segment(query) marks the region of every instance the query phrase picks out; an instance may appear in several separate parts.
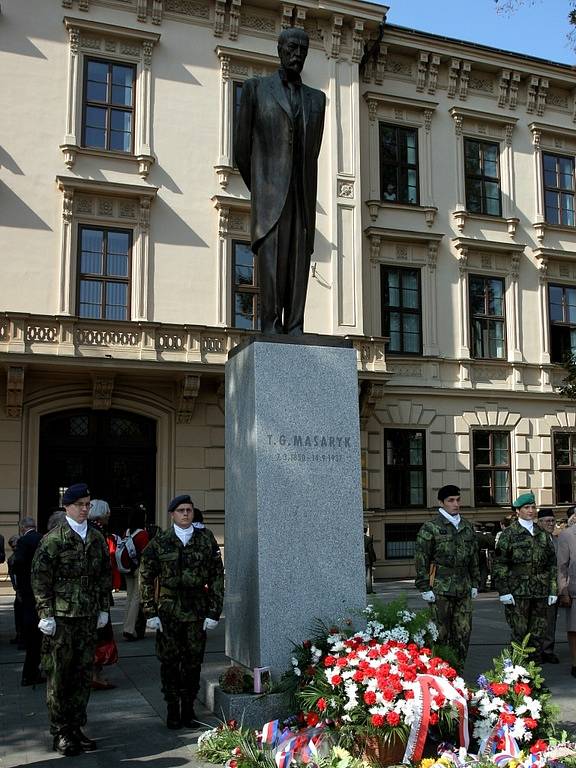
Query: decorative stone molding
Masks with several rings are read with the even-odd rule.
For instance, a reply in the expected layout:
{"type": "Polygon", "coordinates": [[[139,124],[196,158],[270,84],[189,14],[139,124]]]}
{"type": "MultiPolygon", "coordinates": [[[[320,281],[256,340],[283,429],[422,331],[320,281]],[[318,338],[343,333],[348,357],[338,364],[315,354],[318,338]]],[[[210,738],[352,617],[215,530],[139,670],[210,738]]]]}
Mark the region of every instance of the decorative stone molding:
{"type": "Polygon", "coordinates": [[[371,221],[376,223],[384,212],[385,216],[396,217],[399,211],[413,212],[415,214],[423,214],[425,222],[428,227],[432,227],[434,223],[438,210],[436,206],[420,206],[408,204],[402,204],[375,199],[366,201],[371,221]]]}
{"type": "Polygon", "coordinates": [[[431,95],[435,94],[437,87],[440,62],[440,56],[421,50],[418,54],[417,64],[416,85],[416,90],[419,92],[427,91],[431,95]]]}
{"type": "Polygon", "coordinates": [[[281,29],[286,29],[292,27],[292,22],[294,10],[294,4],[287,4],[283,3],[281,7],[282,14],[281,19],[281,29]]]}
{"type": "Polygon", "coordinates": [[[76,255],[77,225],[82,223],[129,228],[133,231],[131,298],[132,315],[134,320],[146,320],[148,313],[149,259],[149,228],[150,206],[158,191],[155,187],[86,180],[74,177],[57,176],[56,182],[63,195],[61,242],[60,248],[59,315],[74,315],[76,304],[76,255]]]}
{"type": "Polygon", "coordinates": [[[229,11],[229,39],[233,41],[237,40],[239,32],[240,19],[241,15],[240,9],[241,7],[241,0],[231,0],[229,11]]]}
{"type": "Polygon", "coordinates": [[[464,232],[468,218],[476,218],[476,214],[471,214],[466,207],[465,173],[464,166],[464,135],[484,139],[492,139],[500,144],[500,158],[502,202],[502,217],[488,217],[494,222],[500,220],[507,225],[507,231],[511,238],[515,236],[518,219],[514,202],[515,198],[515,170],[512,137],[518,119],[496,115],[461,107],[451,107],[450,112],[454,122],[456,161],[456,206],[452,214],[455,226],[459,233],[464,232]]]}
{"type": "MultiPolygon", "coordinates": [[[[86,12],[89,11],[89,0],[77,0],[78,10],[86,12]]],[[[62,7],[67,8],[72,8],[75,0],[62,0],[62,7]]]]}
{"type": "Polygon", "coordinates": [[[69,35],[68,79],[67,96],[66,131],[63,142],[60,146],[66,167],[70,169],[74,167],[78,155],[83,154],[131,161],[137,165],[140,177],[146,178],[154,161],[151,146],[152,107],[151,98],[151,65],[153,48],[160,38],[159,34],[131,28],[95,22],[90,20],[65,17],[64,22],[69,35]],[[136,66],[136,81],[134,111],[134,154],[81,147],[82,123],[82,98],[84,57],[94,53],[100,54],[109,60],[132,63],[136,66]]]}
{"type": "Polygon", "coordinates": [[[527,93],[527,99],[526,112],[531,113],[536,112],[540,117],[544,114],[549,83],[548,79],[535,76],[531,76],[528,82],[527,93]]]}
{"type": "Polygon", "coordinates": [[[337,179],[337,196],[341,198],[352,199],[354,198],[355,193],[354,189],[355,183],[354,179],[337,179]]]}
{"type": "Polygon", "coordinates": [[[329,54],[330,58],[338,59],[340,55],[340,50],[342,39],[342,34],[343,16],[339,14],[335,14],[332,16],[331,39],[329,54]]]}
{"type": "Polygon", "coordinates": [[[109,410],[112,405],[112,398],[114,387],[114,375],[100,375],[93,375],[93,384],[92,407],[95,410],[109,410]]]}
{"type": "Polygon", "coordinates": [[[498,107],[503,108],[507,107],[512,110],[516,109],[518,96],[518,90],[521,77],[519,72],[503,69],[501,72],[498,87],[498,96],[497,103],[498,107]]]}
{"type": "Polygon", "coordinates": [[[186,375],[180,384],[178,400],[177,413],[176,419],[178,424],[187,424],[191,423],[195,407],[200,390],[201,379],[201,375],[186,375]]]}
{"type": "Polygon", "coordinates": [[[221,37],[224,31],[225,20],[226,4],[226,0],[215,0],[214,13],[214,23],[213,32],[215,37],[221,37]]]}
{"type": "Polygon", "coordinates": [[[234,82],[243,82],[252,77],[264,74],[272,74],[278,65],[278,60],[275,56],[218,45],[215,50],[219,59],[221,72],[220,83],[220,116],[219,139],[219,156],[218,161],[214,167],[222,190],[227,190],[231,176],[238,174],[233,158],[233,122],[234,82]]]}
{"type": "Polygon", "coordinates": [[[356,64],[360,63],[364,50],[364,21],[360,19],[354,19],[352,31],[352,44],[351,61],[356,64]]]}
{"type": "Polygon", "coordinates": [[[6,404],[5,409],[7,418],[14,419],[20,419],[22,415],[22,411],[24,392],[24,380],[25,368],[18,366],[8,366],[7,372],[6,393],[6,404]]]}
{"type": "Polygon", "coordinates": [[[359,405],[360,419],[360,429],[365,430],[378,405],[384,401],[386,395],[384,382],[367,380],[362,383],[360,389],[360,401],[359,405]]]}

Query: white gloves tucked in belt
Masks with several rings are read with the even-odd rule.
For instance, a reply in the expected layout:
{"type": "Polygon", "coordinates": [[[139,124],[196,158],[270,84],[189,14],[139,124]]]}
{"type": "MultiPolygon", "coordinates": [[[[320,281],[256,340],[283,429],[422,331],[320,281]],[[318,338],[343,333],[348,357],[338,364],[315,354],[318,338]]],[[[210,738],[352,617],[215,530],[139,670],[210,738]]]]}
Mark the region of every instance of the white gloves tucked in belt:
{"type": "Polygon", "coordinates": [[[432,590],[429,591],[421,593],[421,596],[423,600],[429,603],[434,603],[436,600],[434,593],[432,590]]]}
{"type": "Polygon", "coordinates": [[[161,632],[163,631],[162,625],[161,621],[159,617],[152,617],[147,620],[146,625],[147,629],[153,630],[157,630],[161,632]]]}
{"type": "Polygon", "coordinates": [[[472,599],[476,599],[478,595],[478,589],[473,587],[471,589],[471,597],[472,599]]]}
{"type": "Polygon", "coordinates": [[[510,594],[500,595],[499,600],[502,604],[507,605],[515,605],[515,601],[513,596],[510,592],[510,594]]]}
{"type": "Polygon", "coordinates": [[[107,625],[109,618],[109,616],[108,612],[104,611],[100,611],[98,615],[97,624],[97,629],[101,629],[107,625]]]}
{"type": "Polygon", "coordinates": [[[558,597],[555,595],[552,595],[548,596],[548,606],[551,606],[557,603],[558,597]]]}
{"type": "Polygon", "coordinates": [[[39,630],[44,634],[48,636],[53,636],[56,632],[56,621],[54,617],[50,617],[48,618],[44,618],[39,620],[38,626],[39,630]]]}
{"type": "Polygon", "coordinates": [[[204,621],[203,626],[203,630],[211,630],[215,629],[218,625],[219,621],[208,618],[207,617],[204,621]]]}

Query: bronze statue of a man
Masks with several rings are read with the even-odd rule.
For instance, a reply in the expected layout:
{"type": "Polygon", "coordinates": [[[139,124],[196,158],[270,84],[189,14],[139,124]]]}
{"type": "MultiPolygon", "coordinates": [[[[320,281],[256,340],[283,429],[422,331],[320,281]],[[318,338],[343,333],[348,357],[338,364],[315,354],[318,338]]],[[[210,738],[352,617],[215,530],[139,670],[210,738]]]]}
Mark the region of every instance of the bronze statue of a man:
{"type": "Polygon", "coordinates": [[[252,250],[256,254],[260,289],[260,323],[263,334],[280,334],[299,335],[303,333],[304,313],[311,254],[314,248],[317,183],[317,162],[322,139],[325,109],[325,93],[302,84],[300,75],[308,52],[309,40],[305,31],[299,28],[288,28],[281,33],[278,40],[278,52],[281,63],[279,71],[268,77],[250,79],[243,86],[236,128],[235,157],[238,168],[251,194],[251,230],[252,250]]]}

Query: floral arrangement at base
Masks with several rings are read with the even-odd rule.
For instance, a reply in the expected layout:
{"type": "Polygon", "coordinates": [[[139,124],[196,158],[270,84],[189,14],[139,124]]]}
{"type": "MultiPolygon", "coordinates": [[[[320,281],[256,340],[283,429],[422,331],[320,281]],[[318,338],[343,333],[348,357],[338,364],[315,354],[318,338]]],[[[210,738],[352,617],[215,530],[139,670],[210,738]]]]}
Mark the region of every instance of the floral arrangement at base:
{"type": "Polygon", "coordinates": [[[554,723],[557,718],[557,708],[552,704],[550,692],[545,688],[540,668],[529,658],[534,649],[528,647],[528,637],[521,645],[514,643],[495,659],[493,668],[478,678],[479,690],[472,696],[471,709],[475,721],[473,735],[479,745],[479,751],[484,754],[501,751],[506,748],[505,737],[508,733],[520,745],[529,745],[546,739],[553,730],[554,723]]]}
{"type": "Polygon", "coordinates": [[[232,665],[223,672],[219,678],[219,684],[221,689],[224,693],[231,694],[252,693],[254,689],[254,682],[252,676],[243,668],[236,665],[232,665]]]}

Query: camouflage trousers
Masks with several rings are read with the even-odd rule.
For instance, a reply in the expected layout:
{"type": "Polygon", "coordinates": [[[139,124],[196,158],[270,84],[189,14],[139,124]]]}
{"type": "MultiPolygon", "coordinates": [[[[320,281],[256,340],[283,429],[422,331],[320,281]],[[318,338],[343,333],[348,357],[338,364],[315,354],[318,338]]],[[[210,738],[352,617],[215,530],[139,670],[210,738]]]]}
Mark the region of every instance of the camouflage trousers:
{"type": "Polygon", "coordinates": [[[438,629],[439,634],[437,644],[448,646],[453,652],[457,660],[457,672],[462,673],[467,655],[472,625],[472,601],[470,596],[463,597],[445,596],[436,594],[436,602],[432,604],[433,617],[438,629]]]}
{"type": "Polygon", "coordinates": [[[75,618],[56,617],[56,633],[53,637],[43,636],[42,666],[47,676],[47,703],[51,733],[56,735],[62,728],[81,727],[86,723],[86,711],[90,693],[94,654],[96,643],[96,616],[75,618]]]}
{"type": "Polygon", "coordinates": [[[199,689],[200,672],[206,643],[206,633],[203,629],[203,619],[184,621],[177,620],[162,612],[160,616],[163,628],[162,632],[158,631],[156,637],[156,653],[160,662],[161,684],[164,697],[167,702],[177,701],[183,698],[195,699],[199,689]]]}
{"type": "Polygon", "coordinates": [[[529,645],[535,648],[536,654],[542,651],[543,642],[547,632],[548,621],[547,598],[527,598],[515,597],[515,605],[505,605],[505,617],[511,631],[511,641],[521,643],[527,634],[530,634],[529,645]]]}

